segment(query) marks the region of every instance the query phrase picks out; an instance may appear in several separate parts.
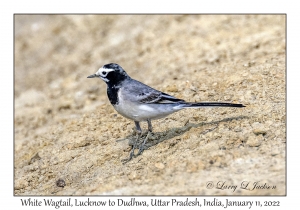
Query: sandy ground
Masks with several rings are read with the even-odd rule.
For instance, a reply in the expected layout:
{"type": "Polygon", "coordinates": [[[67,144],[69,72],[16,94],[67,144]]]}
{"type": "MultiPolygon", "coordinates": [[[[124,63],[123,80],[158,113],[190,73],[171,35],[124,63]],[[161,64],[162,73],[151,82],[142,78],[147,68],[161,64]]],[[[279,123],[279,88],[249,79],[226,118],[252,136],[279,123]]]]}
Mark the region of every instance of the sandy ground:
{"type": "MultiPolygon", "coordinates": [[[[18,14],[15,18],[15,112],[14,191],[15,195],[286,195],[286,161],[285,62],[286,44],[284,15],[147,15],[80,15],[22,16],[18,14]],[[211,108],[183,110],[160,120],[153,121],[154,133],[147,144],[147,150],[126,164],[122,164],[121,160],[128,157],[134,133],[134,123],[118,114],[109,103],[106,94],[106,84],[99,79],[86,79],[88,75],[95,73],[100,66],[110,62],[118,63],[134,78],[155,88],[188,101],[217,101],[243,103],[247,108],[211,108]]],[[[144,122],[141,127],[146,130],[147,126],[144,122]]]]}

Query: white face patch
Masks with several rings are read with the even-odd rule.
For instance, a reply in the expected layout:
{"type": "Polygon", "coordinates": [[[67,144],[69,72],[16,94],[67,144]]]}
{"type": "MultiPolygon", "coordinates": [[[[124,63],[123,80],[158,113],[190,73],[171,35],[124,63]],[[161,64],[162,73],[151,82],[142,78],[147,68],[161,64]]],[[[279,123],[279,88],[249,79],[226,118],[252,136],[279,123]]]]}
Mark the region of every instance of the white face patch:
{"type": "Polygon", "coordinates": [[[109,72],[114,71],[114,69],[106,69],[102,67],[96,72],[97,77],[98,76],[100,76],[100,78],[106,82],[110,82],[109,81],[106,77],[109,72]]]}
{"type": "Polygon", "coordinates": [[[112,69],[106,69],[102,67],[96,72],[96,75],[100,75],[102,77],[106,77],[109,72],[114,71],[116,70],[112,69]]]}

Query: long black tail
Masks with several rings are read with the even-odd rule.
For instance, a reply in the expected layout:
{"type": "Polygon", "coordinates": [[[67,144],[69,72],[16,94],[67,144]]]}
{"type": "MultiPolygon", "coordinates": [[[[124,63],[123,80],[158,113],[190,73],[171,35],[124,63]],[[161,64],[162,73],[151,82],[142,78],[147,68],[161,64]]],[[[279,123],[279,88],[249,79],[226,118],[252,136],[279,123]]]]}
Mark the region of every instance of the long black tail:
{"type": "Polygon", "coordinates": [[[200,103],[188,103],[183,107],[189,108],[206,107],[240,107],[238,108],[246,107],[242,104],[226,103],[222,102],[202,102],[200,103]]]}

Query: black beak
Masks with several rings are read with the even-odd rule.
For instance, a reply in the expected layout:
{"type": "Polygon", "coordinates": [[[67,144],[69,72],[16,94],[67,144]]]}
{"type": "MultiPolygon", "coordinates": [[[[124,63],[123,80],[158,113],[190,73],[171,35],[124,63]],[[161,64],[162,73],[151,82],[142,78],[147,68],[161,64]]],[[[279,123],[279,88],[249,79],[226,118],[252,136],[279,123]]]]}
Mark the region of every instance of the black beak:
{"type": "Polygon", "coordinates": [[[86,78],[91,78],[98,77],[96,76],[98,75],[94,74],[89,76],[86,78]]]}

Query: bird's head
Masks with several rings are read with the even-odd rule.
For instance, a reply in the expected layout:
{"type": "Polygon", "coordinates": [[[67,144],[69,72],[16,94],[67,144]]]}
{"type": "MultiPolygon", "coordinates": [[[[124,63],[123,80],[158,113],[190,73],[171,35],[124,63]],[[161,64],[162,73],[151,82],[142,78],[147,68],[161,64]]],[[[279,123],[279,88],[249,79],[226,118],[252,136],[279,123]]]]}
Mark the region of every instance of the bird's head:
{"type": "Polygon", "coordinates": [[[111,64],[106,64],[99,69],[96,73],[87,77],[88,78],[92,78],[96,77],[100,78],[104,81],[109,85],[116,85],[123,81],[124,79],[129,78],[129,77],[122,67],[120,65],[113,63],[109,63],[111,64]]]}

